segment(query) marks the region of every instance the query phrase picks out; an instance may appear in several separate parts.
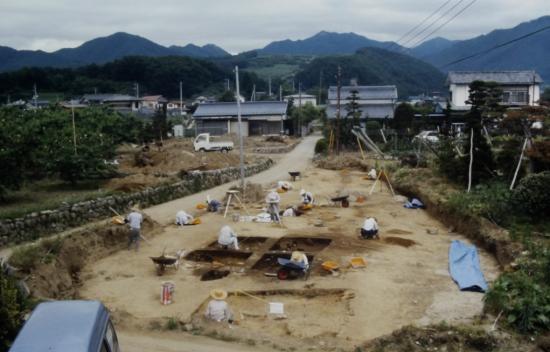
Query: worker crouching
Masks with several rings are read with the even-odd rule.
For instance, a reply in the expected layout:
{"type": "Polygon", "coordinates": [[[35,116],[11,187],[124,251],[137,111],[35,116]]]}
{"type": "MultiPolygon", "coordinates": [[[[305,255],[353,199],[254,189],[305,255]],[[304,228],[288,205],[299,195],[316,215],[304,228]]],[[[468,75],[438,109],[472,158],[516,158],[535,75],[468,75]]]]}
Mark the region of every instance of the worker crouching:
{"type": "Polygon", "coordinates": [[[233,323],[233,315],[230,309],[228,304],[225,300],[229,294],[224,290],[219,289],[215,289],[211,291],[210,295],[212,299],[208,304],[205,313],[205,318],[218,322],[224,322],[233,323]]]}
{"type": "Polygon", "coordinates": [[[221,228],[218,238],[218,243],[222,248],[227,249],[232,249],[239,250],[238,239],[237,234],[227,225],[226,225],[221,228]]]}
{"type": "Polygon", "coordinates": [[[363,226],[361,229],[361,237],[364,239],[371,239],[375,238],[379,239],[379,233],[378,235],[379,228],[377,223],[376,218],[370,217],[364,221],[363,226]]]}

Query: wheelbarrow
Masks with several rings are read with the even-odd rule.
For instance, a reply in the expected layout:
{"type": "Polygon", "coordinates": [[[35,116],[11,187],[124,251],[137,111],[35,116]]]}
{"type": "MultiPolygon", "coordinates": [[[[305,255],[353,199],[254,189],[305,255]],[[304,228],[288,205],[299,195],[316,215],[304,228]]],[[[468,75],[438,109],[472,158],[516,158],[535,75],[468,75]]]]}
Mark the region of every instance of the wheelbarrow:
{"type": "Polygon", "coordinates": [[[309,268],[304,267],[304,266],[285,258],[278,258],[277,260],[279,265],[282,265],[277,272],[277,278],[280,280],[289,280],[296,279],[301,277],[306,281],[309,275],[309,268]]]}
{"type": "Polygon", "coordinates": [[[339,202],[340,203],[342,208],[348,208],[349,206],[349,199],[348,201],[349,195],[345,195],[347,196],[334,197],[336,198],[331,198],[331,201],[337,203],[339,202]]]}
{"type": "Polygon", "coordinates": [[[291,171],[289,172],[288,172],[291,177],[293,182],[295,182],[297,177],[301,177],[301,173],[298,171],[291,171]]]}
{"type": "Polygon", "coordinates": [[[156,257],[150,257],[154,264],[155,264],[156,270],[158,276],[162,276],[164,273],[167,267],[171,266],[177,269],[179,262],[179,258],[175,256],[167,256],[163,254],[163,255],[156,257]]]}

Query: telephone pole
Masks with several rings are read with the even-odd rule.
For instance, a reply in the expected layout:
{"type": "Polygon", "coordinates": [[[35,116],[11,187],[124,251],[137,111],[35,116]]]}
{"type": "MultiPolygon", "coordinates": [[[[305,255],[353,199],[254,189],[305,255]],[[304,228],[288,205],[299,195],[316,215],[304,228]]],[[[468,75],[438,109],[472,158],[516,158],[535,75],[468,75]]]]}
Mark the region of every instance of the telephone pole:
{"type": "Polygon", "coordinates": [[[322,93],[322,75],[323,71],[321,69],[319,77],[319,84],[318,101],[318,105],[321,105],[322,93]]]}
{"type": "Polygon", "coordinates": [[[241,115],[240,89],[239,84],[239,70],[238,66],[235,66],[236,91],[237,109],[239,134],[238,132],[240,151],[240,166],[241,188],[242,194],[244,197],[245,187],[245,183],[244,178],[245,180],[244,164],[243,141],[243,135],[241,115]]]}
{"type": "Polygon", "coordinates": [[[336,154],[339,155],[340,151],[340,127],[341,105],[341,68],[342,67],[338,66],[337,77],[337,99],[336,120],[336,131],[335,135],[336,143],[336,154]]]}

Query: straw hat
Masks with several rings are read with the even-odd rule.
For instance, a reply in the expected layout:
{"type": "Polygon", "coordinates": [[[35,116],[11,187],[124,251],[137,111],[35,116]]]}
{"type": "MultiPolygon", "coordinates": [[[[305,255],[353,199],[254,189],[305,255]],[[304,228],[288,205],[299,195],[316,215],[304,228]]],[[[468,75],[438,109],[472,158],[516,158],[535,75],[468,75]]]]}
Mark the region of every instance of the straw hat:
{"type": "Polygon", "coordinates": [[[228,295],[226,290],[221,289],[214,289],[210,292],[210,295],[213,299],[218,300],[222,300],[226,299],[228,295]]]}
{"type": "Polygon", "coordinates": [[[302,261],[304,254],[303,252],[299,251],[293,251],[291,257],[291,261],[295,261],[296,262],[302,261]]]}

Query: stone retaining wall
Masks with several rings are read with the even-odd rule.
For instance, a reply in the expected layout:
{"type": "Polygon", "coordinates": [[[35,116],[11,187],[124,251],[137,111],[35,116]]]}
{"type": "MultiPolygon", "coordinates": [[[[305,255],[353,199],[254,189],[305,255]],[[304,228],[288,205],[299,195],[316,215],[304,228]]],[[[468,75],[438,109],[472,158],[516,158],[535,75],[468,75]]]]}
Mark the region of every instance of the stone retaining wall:
{"type": "MultiPolygon", "coordinates": [[[[110,207],[121,213],[125,212],[134,204],[138,203],[143,207],[148,207],[176,199],[238,179],[241,173],[237,166],[223,169],[206,171],[195,171],[182,175],[182,181],[172,184],[149,188],[139,192],[124,194],[118,194],[73,204],[67,204],[55,209],[32,213],[20,218],[0,220],[0,248],[8,245],[31,241],[43,236],[63,231],[96,220],[107,218],[114,215],[109,208],[110,207]]],[[[265,170],[272,166],[273,161],[269,159],[260,163],[245,166],[245,175],[249,176],[265,170]]]]}

